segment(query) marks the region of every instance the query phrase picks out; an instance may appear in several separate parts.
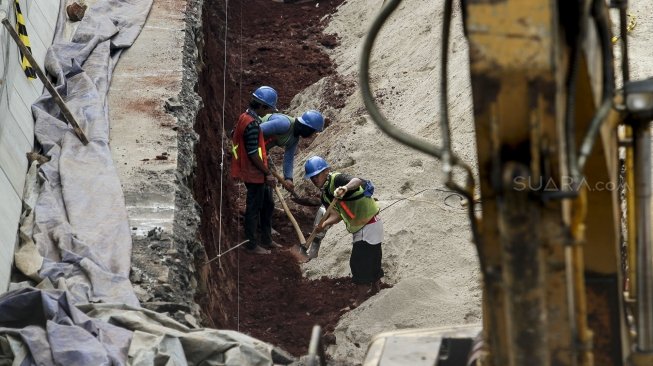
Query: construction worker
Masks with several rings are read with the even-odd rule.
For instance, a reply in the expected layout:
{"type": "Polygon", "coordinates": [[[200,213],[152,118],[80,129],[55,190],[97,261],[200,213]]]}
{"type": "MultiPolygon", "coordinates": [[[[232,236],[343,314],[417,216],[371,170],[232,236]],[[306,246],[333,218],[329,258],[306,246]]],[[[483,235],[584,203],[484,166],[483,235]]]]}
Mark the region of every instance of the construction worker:
{"type": "Polygon", "coordinates": [[[276,146],[284,148],[283,173],[284,181],[280,182],[286,190],[290,191],[294,190],[293,177],[293,171],[295,152],[300,138],[309,138],[317,132],[323,131],[324,125],[324,119],[321,113],[315,110],[309,110],[302,114],[302,116],[296,118],[285,114],[278,113],[266,115],[262,118],[263,122],[260,126],[265,139],[267,151],[276,146]]]}
{"type": "Polygon", "coordinates": [[[244,231],[248,241],[245,245],[245,249],[252,253],[259,254],[270,254],[269,248],[273,246],[271,231],[271,219],[274,208],[272,189],[277,184],[268,166],[267,154],[263,134],[260,128],[262,121],[260,116],[277,111],[277,92],[269,86],[261,86],[253,92],[249,107],[239,118],[232,133],[232,155],[231,174],[233,178],[243,181],[247,189],[246,207],[244,223],[244,231]],[[260,223],[260,241],[257,240],[257,229],[260,223]]]}
{"type": "Polygon", "coordinates": [[[305,164],[305,178],[311,180],[314,185],[322,190],[321,198],[323,205],[333,207],[325,212],[326,218],[316,225],[317,231],[325,231],[332,225],[344,220],[346,228],[352,235],[353,246],[350,258],[350,266],[353,281],[357,286],[357,298],[353,305],[357,306],[365,297],[369,293],[378,293],[381,278],[384,274],[382,267],[382,259],[383,223],[378,216],[379,208],[372,196],[375,187],[367,180],[336,172],[332,172],[328,163],[322,158],[318,156],[312,156],[305,164]],[[336,200],[332,206],[332,200],[336,200]]]}

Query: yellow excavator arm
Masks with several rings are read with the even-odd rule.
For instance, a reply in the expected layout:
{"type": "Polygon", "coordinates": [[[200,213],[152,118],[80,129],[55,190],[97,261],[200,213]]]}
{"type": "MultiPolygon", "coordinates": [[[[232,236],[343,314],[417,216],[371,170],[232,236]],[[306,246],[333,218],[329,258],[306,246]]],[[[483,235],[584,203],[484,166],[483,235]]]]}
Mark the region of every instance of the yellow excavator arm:
{"type": "MultiPolygon", "coordinates": [[[[442,346],[445,339],[461,339],[460,330],[433,329],[428,336],[438,340],[431,349],[434,365],[653,365],[653,247],[651,239],[651,149],[650,122],[653,117],[653,79],[632,82],[629,77],[627,43],[627,1],[583,0],[461,0],[464,30],[468,43],[478,166],[477,174],[451,150],[447,110],[447,67],[449,34],[453,1],[445,0],[443,23],[440,132],[444,139],[439,147],[409,135],[385,119],[373,99],[369,79],[370,52],[380,28],[402,0],[388,0],[373,24],[363,46],[360,74],[361,91],[370,116],[384,132],[400,142],[442,160],[448,186],[468,198],[471,228],[478,253],[483,283],[483,325],[476,343],[455,343],[465,348],[466,359],[458,364],[442,346]],[[609,7],[619,9],[620,34],[613,38],[609,7]],[[621,48],[622,61],[615,72],[613,47],[621,48]],[[465,184],[460,185],[453,175],[462,170],[465,184]],[[620,77],[623,87],[615,87],[615,73],[620,77]],[[482,204],[474,197],[480,193],[482,204]]],[[[370,348],[365,365],[390,364],[401,357],[388,340],[400,339],[407,354],[411,354],[408,338],[422,339],[405,332],[400,335],[392,333],[377,337],[370,348]]]]}

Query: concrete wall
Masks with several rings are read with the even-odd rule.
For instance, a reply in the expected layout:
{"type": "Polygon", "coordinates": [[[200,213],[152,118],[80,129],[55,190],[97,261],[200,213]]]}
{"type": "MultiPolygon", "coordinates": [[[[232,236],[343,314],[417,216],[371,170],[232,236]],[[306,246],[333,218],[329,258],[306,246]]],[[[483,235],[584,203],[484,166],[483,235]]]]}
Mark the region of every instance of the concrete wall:
{"type": "MultiPolygon", "coordinates": [[[[31,111],[31,104],[42,94],[43,84],[39,79],[31,80],[26,77],[20,65],[18,48],[4,27],[0,25],[0,293],[7,289],[16,241],[23,189],[27,167],[26,153],[32,150],[34,139],[34,123],[31,111]]],[[[25,19],[32,52],[38,63],[42,65],[46,52],[52,41],[60,4],[59,0],[19,0],[20,8],[25,19]]],[[[0,0],[0,17],[6,13],[12,24],[15,24],[14,0],[0,0]]]]}

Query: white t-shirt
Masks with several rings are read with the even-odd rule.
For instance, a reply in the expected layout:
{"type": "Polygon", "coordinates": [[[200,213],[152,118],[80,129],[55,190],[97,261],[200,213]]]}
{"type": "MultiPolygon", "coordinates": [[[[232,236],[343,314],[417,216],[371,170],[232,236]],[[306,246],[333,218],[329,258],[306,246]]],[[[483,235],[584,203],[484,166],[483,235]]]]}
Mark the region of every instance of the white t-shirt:
{"type": "Polygon", "coordinates": [[[383,224],[381,218],[377,216],[377,221],[373,223],[364,226],[358,231],[353,234],[353,242],[364,241],[370,244],[374,245],[379,244],[383,242],[383,224]]]}

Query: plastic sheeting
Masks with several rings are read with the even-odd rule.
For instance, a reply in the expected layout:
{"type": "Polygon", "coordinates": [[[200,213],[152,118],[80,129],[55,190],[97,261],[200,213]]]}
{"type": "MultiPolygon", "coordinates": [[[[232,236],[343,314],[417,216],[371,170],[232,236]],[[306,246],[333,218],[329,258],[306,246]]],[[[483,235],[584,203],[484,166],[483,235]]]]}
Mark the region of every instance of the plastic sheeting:
{"type": "Polygon", "coordinates": [[[163,315],[143,309],[120,304],[91,304],[72,306],[69,293],[52,289],[48,291],[26,288],[7,293],[0,300],[0,365],[12,363],[2,361],[13,358],[13,365],[82,365],[86,366],[121,365],[205,365],[246,366],[271,365],[272,347],[238,332],[206,329],[193,330],[163,315]]]}
{"type": "Polygon", "coordinates": [[[21,226],[21,245],[16,256],[16,265],[33,281],[43,280],[38,289],[31,287],[15,290],[0,296],[0,365],[126,365],[272,365],[273,354],[279,355],[272,346],[233,331],[191,330],[167,317],[141,308],[129,282],[131,238],[121,185],[111,158],[107,98],[112,72],[122,50],[133,43],[143,27],[152,4],[152,0],[100,0],[89,8],[70,42],[62,38],[65,19],[63,0],[53,46],[47,52],[45,68],[56,80],[56,87],[91,142],[85,147],[65,121],[49,93],[45,92],[32,107],[36,137],[49,161],[41,165],[38,171],[38,184],[27,183],[24,219],[21,226]]]}
{"type": "Polygon", "coordinates": [[[32,106],[35,121],[35,135],[44,152],[51,160],[40,167],[39,176],[44,183],[35,205],[33,239],[44,261],[39,274],[56,284],[60,278],[76,302],[121,302],[133,305],[139,305],[128,278],[130,267],[131,238],[120,181],[113,165],[109,143],[109,128],[107,96],[112,71],[122,50],[132,44],[142,28],[151,6],[152,1],[132,1],[107,0],[98,2],[88,9],[70,42],[63,40],[61,35],[66,17],[62,3],[54,42],[46,54],[45,67],[50,74],[56,76],[56,86],[91,143],[84,147],[65,120],[47,92],[32,106]]]}

